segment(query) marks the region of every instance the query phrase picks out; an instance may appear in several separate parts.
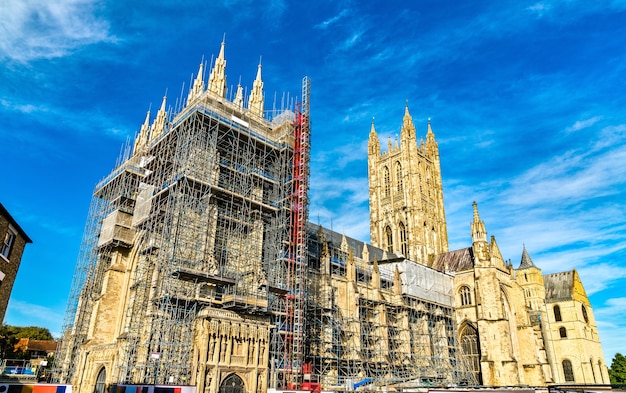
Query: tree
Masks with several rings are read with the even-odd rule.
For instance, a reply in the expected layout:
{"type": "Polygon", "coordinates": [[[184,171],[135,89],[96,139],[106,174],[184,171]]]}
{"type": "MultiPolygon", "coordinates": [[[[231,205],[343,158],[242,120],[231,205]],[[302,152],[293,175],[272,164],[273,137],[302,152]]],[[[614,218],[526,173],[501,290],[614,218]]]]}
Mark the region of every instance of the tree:
{"type": "Polygon", "coordinates": [[[626,357],[620,353],[616,353],[615,357],[613,358],[611,366],[609,372],[610,380],[612,384],[622,384],[626,383],[626,357]]]}
{"type": "Polygon", "coordinates": [[[52,336],[48,329],[46,328],[32,326],[26,327],[21,327],[9,325],[2,325],[0,328],[0,357],[7,359],[18,359],[27,358],[27,354],[20,352],[16,352],[14,348],[15,344],[22,338],[27,338],[35,340],[53,340],[52,336]]]}

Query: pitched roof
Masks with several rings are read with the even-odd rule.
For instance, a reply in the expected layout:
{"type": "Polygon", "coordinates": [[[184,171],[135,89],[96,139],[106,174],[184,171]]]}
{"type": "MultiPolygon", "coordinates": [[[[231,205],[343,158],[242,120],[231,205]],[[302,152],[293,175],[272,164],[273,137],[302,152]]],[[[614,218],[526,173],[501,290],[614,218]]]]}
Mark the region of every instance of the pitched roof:
{"type": "Polygon", "coordinates": [[[537,268],[535,264],[534,264],[525,247],[524,245],[521,260],[518,270],[520,270],[530,268],[537,268]]]}
{"type": "Polygon", "coordinates": [[[441,254],[436,255],[433,260],[429,265],[433,269],[443,272],[453,272],[471,269],[474,267],[473,258],[473,251],[471,247],[460,249],[441,254]]]}
{"type": "Polygon", "coordinates": [[[544,275],[544,284],[546,291],[546,300],[549,301],[572,300],[574,283],[574,270],[569,271],[544,275]]]}
{"type": "Polygon", "coordinates": [[[4,207],[2,203],[0,203],[0,215],[4,216],[11,223],[24,239],[27,243],[32,243],[32,241],[28,236],[25,231],[24,231],[10,214],[6,208],[4,207]]]}
{"type": "MultiPolygon", "coordinates": [[[[318,234],[321,230],[330,247],[340,249],[344,235],[347,242],[348,246],[352,248],[356,257],[361,258],[366,243],[323,227],[319,225],[308,222],[306,228],[307,234],[310,239],[318,239],[318,234]]],[[[379,263],[383,261],[384,250],[371,245],[367,243],[367,247],[369,255],[369,263],[376,259],[379,263]]],[[[388,252],[386,255],[386,260],[398,258],[399,256],[388,252]]],[[[315,253],[314,249],[309,251],[315,253]]]]}

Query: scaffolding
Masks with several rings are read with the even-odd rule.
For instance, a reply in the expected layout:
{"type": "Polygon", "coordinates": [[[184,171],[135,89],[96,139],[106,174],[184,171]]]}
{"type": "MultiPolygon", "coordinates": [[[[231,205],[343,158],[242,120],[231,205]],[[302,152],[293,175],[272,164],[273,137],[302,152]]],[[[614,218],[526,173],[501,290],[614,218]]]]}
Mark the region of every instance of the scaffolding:
{"type": "MultiPolygon", "coordinates": [[[[190,355],[193,337],[193,324],[201,309],[209,307],[229,310],[239,313],[283,320],[290,314],[289,326],[302,325],[303,309],[301,302],[287,301],[285,294],[303,296],[302,235],[293,225],[306,217],[307,162],[294,166],[294,127],[301,131],[298,146],[306,142],[302,130],[308,131],[308,112],[299,112],[294,122],[294,111],[287,108],[263,118],[243,110],[241,106],[207,93],[190,103],[159,130],[153,125],[149,142],[143,147],[132,152],[127,148],[118,167],[95,187],[64,324],[64,335],[55,370],[56,380],[63,382],[72,382],[81,363],[81,350],[118,352],[117,361],[111,379],[119,383],[166,384],[188,384],[192,380],[190,355]],[[122,293],[118,293],[121,317],[110,325],[95,320],[103,309],[116,271],[125,274],[122,293]]],[[[294,365],[302,351],[302,329],[292,327],[289,336],[273,352],[294,365]]],[[[299,158],[308,153],[307,148],[299,148],[299,158]]]]}
{"type": "MultiPolygon", "coordinates": [[[[251,372],[247,386],[259,393],[270,387],[277,389],[354,389],[362,385],[409,387],[457,383],[474,384],[457,346],[449,276],[330,231],[307,223],[308,205],[310,137],[310,79],[302,79],[302,102],[273,112],[254,112],[263,105],[258,94],[245,109],[240,94],[231,102],[221,95],[225,62],[221,51],[210,79],[212,84],[206,91],[199,72],[185,107],[176,114],[166,114],[164,101],[151,128],[145,122],[133,148],[127,145],[115,169],[95,187],[76,268],[54,372],[56,381],[93,391],[88,382],[105,363],[108,368],[107,383],[187,385],[197,383],[205,391],[217,391],[216,377],[228,379],[233,370],[251,372]],[[412,279],[418,277],[437,284],[434,289],[412,279]],[[238,347],[235,339],[248,340],[238,347]]],[[[262,89],[259,69],[253,95],[262,89]]]]}
{"type": "Polygon", "coordinates": [[[310,365],[312,383],[318,383],[326,389],[354,389],[363,384],[371,384],[376,387],[393,386],[400,388],[458,385],[476,385],[476,381],[461,355],[457,340],[453,301],[451,297],[452,278],[423,266],[336,233],[320,226],[309,225],[309,265],[307,315],[307,352],[305,358],[310,365]]]}

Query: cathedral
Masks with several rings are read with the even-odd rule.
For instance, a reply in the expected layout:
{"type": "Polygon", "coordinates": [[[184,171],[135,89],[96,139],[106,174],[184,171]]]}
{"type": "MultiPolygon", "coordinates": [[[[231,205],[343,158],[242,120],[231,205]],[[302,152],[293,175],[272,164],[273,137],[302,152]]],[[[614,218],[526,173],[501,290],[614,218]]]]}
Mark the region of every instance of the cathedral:
{"type": "Polygon", "coordinates": [[[138,386],[156,391],[173,387],[204,393],[265,393],[271,390],[398,390],[434,386],[546,386],[554,384],[609,384],[593,310],[576,270],[544,275],[524,248],[517,268],[505,261],[493,236],[489,238],[475,202],[469,212],[471,240],[466,248],[449,251],[439,151],[430,120],[420,141],[407,104],[404,110],[399,142],[383,151],[373,122],[368,139],[368,163],[371,245],[307,221],[310,80],[303,78],[302,101],[271,112],[265,109],[261,64],[246,97],[242,85],[228,90],[224,42],[207,76],[202,63],[183,108],[176,113],[166,110],[166,96],[153,120],[149,111],[133,145],[127,148],[115,169],[95,186],[69,300],[62,344],[54,366],[57,382],[71,384],[78,393],[135,392],[138,386]]]}

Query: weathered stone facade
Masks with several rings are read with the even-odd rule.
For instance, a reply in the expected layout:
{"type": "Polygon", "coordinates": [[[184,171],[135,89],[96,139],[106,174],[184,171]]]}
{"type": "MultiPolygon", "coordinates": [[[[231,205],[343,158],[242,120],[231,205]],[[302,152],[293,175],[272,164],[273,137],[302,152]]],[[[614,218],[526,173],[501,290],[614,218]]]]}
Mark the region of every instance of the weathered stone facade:
{"type": "Polygon", "coordinates": [[[226,99],[224,42],[204,88],[202,64],[183,109],[176,115],[166,113],[165,97],[152,125],[149,112],[131,151],[114,171],[96,186],[77,269],[73,303],[67,308],[71,319],[58,358],[60,382],[71,382],[78,393],[103,393],[106,387],[116,384],[194,385],[198,393],[266,393],[268,389],[351,389],[362,384],[403,388],[455,384],[499,386],[523,385],[544,386],[550,382],[608,382],[593,312],[576,271],[543,276],[524,250],[519,269],[504,261],[494,237],[489,238],[475,203],[471,225],[472,246],[449,252],[438,146],[429,121],[425,141],[420,143],[407,105],[399,141],[383,152],[373,123],[368,145],[371,245],[309,223],[303,234],[292,229],[304,206],[294,201],[297,155],[294,114],[290,110],[265,119],[260,65],[246,108],[240,85],[232,102],[226,99]],[[293,240],[300,234],[308,243],[303,257],[294,254],[293,240]]]}
{"type": "Polygon", "coordinates": [[[438,149],[429,120],[425,142],[418,145],[413,121],[406,107],[399,145],[388,142],[388,151],[382,152],[373,124],[369,139],[370,222],[372,242],[434,269],[454,275],[454,292],[458,338],[468,368],[474,372],[479,383],[489,386],[511,386],[520,385],[543,386],[550,383],[608,383],[608,375],[591,306],[576,270],[544,276],[532,262],[524,248],[519,269],[504,261],[493,235],[488,242],[484,221],[480,220],[476,202],[471,223],[472,246],[464,249],[448,251],[438,149]]]}

